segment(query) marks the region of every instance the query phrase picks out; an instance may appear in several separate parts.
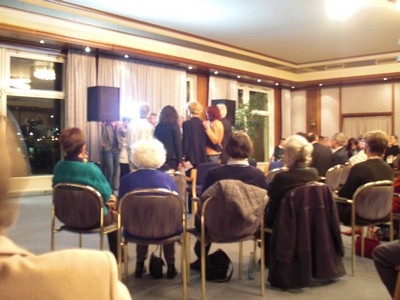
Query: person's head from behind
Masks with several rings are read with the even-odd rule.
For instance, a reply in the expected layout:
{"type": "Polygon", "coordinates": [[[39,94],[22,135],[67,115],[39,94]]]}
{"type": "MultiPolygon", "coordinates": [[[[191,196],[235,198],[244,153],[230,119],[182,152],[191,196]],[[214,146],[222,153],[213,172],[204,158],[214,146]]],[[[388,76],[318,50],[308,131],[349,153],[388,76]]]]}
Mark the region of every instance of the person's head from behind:
{"type": "Polygon", "coordinates": [[[293,135],[287,139],[285,144],[283,156],[284,163],[290,170],[299,166],[308,166],[311,161],[311,155],[313,150],[313,146],[303,137],[299,135],[293,135]]]}
{"type": "Polygon", "coordinates": [[[228,156],[234,159],[246,159],[253,154],[253,144],[248,134],[242,131],[236,131],[231,134],[231,135],[226,146],[226,152],[228,156]]]}
{"type": "Polygon", "coordinates": [[[179,116],[176,110],[173,106],[169,105],[165,106],[164,106],[160,112],[159,118],[159,122],[163,124],[169,123],[170,124],[177,124],[179,116]]]}
{"type": "Polygon", "coordinates": [[[79,128],[75,127],[67,127],[69,128],[64,128],[60,136],[60,144],[64,151],[67,156],[78,156],[82,153],[85,152],[86,138],[86,134],[79,128]]]}
{"type": "Polygon", "coordinates": [[[376,130],[374,131],[368,131],[364,136],[364,150],[368,157],[369,156],[377,156],[381,157],[385,151],[388,146],[389,142],[389,138],[387,134],[384,132],[380,130],[376,130]]]}
{"type": "Polygon", "coordinates": [[[309,132],[307,135],[307,138],[308,142],[312,143],[317,142],[318,142],[319,138],[318,139],[318,135],[313,132],[309,132]]]}
{"type": "Polygon", "coordinates": [[[225,104],[223,103],[218,103],[217,106],[220,112],[221,118],[225,118],[227,114],[227,108],[225,104]]]}
{"type": "Polygon", "coordinates": [[[166,151],[162,143],[156,139],[152,139],[150,140],[141,140],[133,144],[132,149],[132,154],[131,159],[135,166],[139,169],[157,169],[161,167],[165,163],[166,159],[166,151]]]}
{"type": "Polygon", "coordinates": [[[211,105],[206,108],[206,115],[208,120],[212,122],[216,120],[222,119],[221,118],[221,116],[220,111],[216,105],[211,105]]]}
{"type": "Polygon", "coordinates": [[[345,135],[342,133],[335,133],[332,137],[331,141],[331,145],[333,149],[337,149],[337,148],[345,146],[347,140],[345,135]]]}
{"type": "Polygon", "coordinates": [[[190,115],[193,116],[199,116],[203,110],[203,107],[199,102],[195,101],[192,101],[188,102],[186,108],[190,115]]]}
{"type": "Polygon", "coordinates": [[[148,116],[150,112],[150,108],[149,104],[145,103],[142,103],[140,106],[139,111],[139,115],[141,119],[147,119],[148,116]]]}

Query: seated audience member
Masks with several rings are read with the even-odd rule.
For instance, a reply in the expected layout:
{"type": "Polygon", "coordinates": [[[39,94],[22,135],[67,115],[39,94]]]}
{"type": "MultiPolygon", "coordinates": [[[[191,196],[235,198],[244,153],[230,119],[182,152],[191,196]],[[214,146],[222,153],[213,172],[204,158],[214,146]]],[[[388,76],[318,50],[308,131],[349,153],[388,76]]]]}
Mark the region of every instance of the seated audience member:
{"type": "Polygon", "coordinates": [[[267,227],[273,227],[275,218],[280,206],[280,202],[286,193],[292,189],[303,185],[311,181],[319,181],[318,171],[314,168],[308,166],[311,161],[311,155],[314,147],[304,138],[298,135],[293,135],[286,140],[283,156],[284,163],[288,170],[276,174],[268,186],[268,194],[270,198],[266,210],[265,220],[267,227]]]}
{"type": "MultiPolygon", "coordinates": [[[[221,180],[228,179],[239,180],[247,184],[250,184],[265,189],[267,188],[264,173],[255,167],[249,165],[248,158],[253,152],[253,145],[248,135],[242,131],[237,131],[232,133],[226,147],[227,154],[229,157],[227,164],[210,170],[207,174],[205,178],[201,193],[205,192],[206,190],[216,182],[221,180]]],[[[200,270],[200,260],[201,252],[200,243],[198,240],[195,245],[195,252],[198,258],[195,262],[191,264],[191,268],[200,270]]],[[[198,231],[201,231],[200,214],[200,210],[198,210],[195,221],[195,225],[198,231]]],[[[206,246],[206,254],[209,251],[211,244],[206,246]]]]}
{"type": "Polygon", "coordinates": [[[363,136],[358,139],[358,153],[353,156],[349,158],[349,164],[352,166],[356,164],[367,160],[367,155],[365,154],[364,147],[364,140],[363,136]]]}
{"type": "Polygon", "coordinates": [[[389,165],[393,165],[393,161],[396,156],[400,154],[400,149],[398,145],[398,139],[397,135],[391,135],[389,140],[389,144],[387,149],[386,150],[384,155],[384,159],[389,165]]]}
{"type": "Polygon", "coordinates": [[[307,140],[313,145],[312,158],[310,165],[310,167],[316,168],[318,171],[319,176],[325,176],[326,173],[329,168],[333,166],[332,154],[331,149],[319,143],[319,139],[317,135],[315,133],[311,132],[307,134],[307,140]]]}
{"type": "MultiPolygon", "coordinates": [[[[394,176],[393,171],[387,163],[382,160],[383,154],[388,144],[389,140],[387,134],[379,130],[367,132],[364,137],[365,142],[364,149],[367,156],[367,160],[354,165],[350,170],[347,180],[339,191],[338,196],[351,199],[355,191],[361,186],[366,183],[381,180],[393,180],[394,176]]],[[[343,203],[337,203],[339,217],[341,222],[345,225],[350,226],[351,222],[351,206],[343,203]]]]}
{"type": "Polygon", "coordinates": [[[323,135],[319,136],[319,143],[322,145],[330,148],[330,142],[328,137],[326,136],[321,136],[323,135]]]}
{"type": "MultiPolygon", "coordinates": [[[[5,144],[4,135],[0,135],[0,295],[0,299],[109,299],[113,300],[132,299],[125,285],[118,281],[118,273],[116,261],[110,252],[82,249],[58,251],[39,255],[35,255],[13,243],[5,234],[6,229],[13,224],[19,207],[17,199],[11,199],[6,196],[10,171],[10,168],[15,168],[18,162],[9,158],[5,144]]],[[[16,147],[7,139],[7,144],[10,153],[15,152],[16,147]]]]}
{"type": "Polygon", "coordinates": [[[357,139],[353,138],[349,138],[345,146],[348,158],[350,158],[358,153],[359,149],[358,144],[359,141],[357,139]]]}
{"type": "MultiPolygon", "coordinates": [[[[137,170],[126,175],[121,179],[119,193],[119,200],[127,193],[135,189],[152,188],[163,188],[177,192],[177,188],[174,179],[168,174],[158,170],[166,161],[166,151],[163,144],[159,141],[155,139],[150,140],[142,140],[137,142],[132,145],[132,151],[131,160],[137,168],[137,170]]],[[[177,272],[174,265],[175,259],[175,252],[174,243],[172,243],[163,245],[164,255],[168,265],[167,274],[167,278],[172,279],[176,276],[177,272]]],[[[144,264],[147,257],[148,245],[136,245],[137,260],[135,274],[135,278],[141,278],[143,273],[145,272],[144,264]]]]}
{"type": "Polygon", "coordinates": [[[372,257],[376,268],[381,279],[388,291],[391,296],[394,297],[394,293],[395,291],[397,278],[399,271],[394,268],[400,266],[400,241],[397,240],[392,242],[382,244],[375,248],[372,253],[372,257]]]}
{"type": "Polygon", "coordinates": [[[344,134],[342,133],[337,133],[332,136],[331,143],[333,154],[332,153],[333,166],[340,164],[344,164],[348,162],[348,158],[346,150],[344,146],[345,146],[346,142],[346,138],[344,134]]]}
{"type": "MultiPolygon", "coordinates": [[[[109,225],[114,222],[112,214],[112,211],[116,209],[115,203],[116,199],[112,193],[111,186],[99,168],[95,164],[88,162],[84,162],[84,158],[86,158],[86,134],[79,128],[73,127],[71,128],[65,128],[60,135],[60,143],[65,153],[64,159],[58,162],[54,170],[53,187],[59,183],[72,183],[86,185],[90,186],[98,191],[101,195],[105,204],[104,211],[104,224],[109,225]]],[[[108,234],[109,249],[117,258],[117,232],[115,231],[108,234]]]]}

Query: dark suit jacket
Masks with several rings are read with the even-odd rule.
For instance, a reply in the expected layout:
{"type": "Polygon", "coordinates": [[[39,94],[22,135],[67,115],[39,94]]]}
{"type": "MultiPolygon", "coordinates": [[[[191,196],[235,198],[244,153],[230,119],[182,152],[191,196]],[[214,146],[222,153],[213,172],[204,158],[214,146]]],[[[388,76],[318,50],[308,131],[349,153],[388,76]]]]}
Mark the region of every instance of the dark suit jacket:
{"type": "MultiPolygon", "coordinates": [[[[172,161],[176,161],[177,165],[181,162],[182,158],[182,145],[180,129],[178,123],[174,124],[166,123],[158,123],[155,128],[154,137],[163,143],[168,155],[166,157],[167,162],[172,161]]],[[[171,168],[176,168],[175,164],[174,166],[168,166],[171,168]]]]}
{"type": "Polygon", "coordinates": [[[268,186],[268,194],[270,198],[266,209],[266,213],[265,222],[267,226],[273,228],[276,216],[280,208],[280,204],[282,199],[286,193],[296,187],[301,186],[311,181],[319,181],[318,171],[314,168],[302,167],[301,168],[289,169],[288,171],[284,171],[277,174],[275,176],[271,182],[268,186]]]}
{"type": "Polygon", "coordinates": [[[325,176],[326,173],[329,168],[333,166],[332,152],[330,148],[322,145],[318,143],[314,143],[313,146],[312,161],[310,165],[310,167],[316,168],[318,171],[319,176],[325,176]]]}
{"type": "Polygon", "coordinates": [[[348,157],[347,152],[345,148],[346,147],[343,147],[341,148],[332,154],[333,164],[333,165],[344,164],[347,162],[348,162],[348,157]]]}
{"type": "Polygon", "coordinates": [[[183,157],[187,160],[191,162],[194,166],[200,163],[206,162],[206,152],[205,150],[207,142],[207,136],[203,125],[202,120],[197,117],[193,117],[188,120],[183,122],[182,126],[183,134],[182,141],[183,153],[183,157]]]}

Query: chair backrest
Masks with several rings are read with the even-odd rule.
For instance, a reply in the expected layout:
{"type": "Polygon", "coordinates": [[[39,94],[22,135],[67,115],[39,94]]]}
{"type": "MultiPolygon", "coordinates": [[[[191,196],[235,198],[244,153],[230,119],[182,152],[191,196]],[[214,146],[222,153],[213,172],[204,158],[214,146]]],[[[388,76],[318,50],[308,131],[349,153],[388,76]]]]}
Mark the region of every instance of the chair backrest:
{"type": "Polygon", "coordinates": [[[53,202],[55,215],[61,222],[70,227],[77,228],[82,228],[82,229],[100,225],[100,221],[103,211],[103,200],[101,194],[96,190],[90,186],[68,183],[59,183],[53,187],[53,202]]]}
{"type": "Polygon", "coordinates": [[[278,167],[280,168],[276,168],[269,171],[265,177],[265,180],[267,184],[270,184],[273,179],[275,176],[277,174],[284,171],[286,171],[289,169],[286,167],[278,167]]]}
{"type": "Polygon", "coordinates": [[[337,165],[332,167],[331,167],[327,172],[325,176],[325,183],[326,183],[332,192],[336,191],[346,182],[351,166],[349,165],[337,165]]]}
{"type": "Polygon", "coordinates": [[[389,217],[392,209],[393,182],[389,180],[381,180],[383,181],[378,181],[367,183],[363,185],[357,189],[353,196],[353,200],[355,204],[355,209],[356,219],[362,222],[371,223],[383,221],[389,221],[389,217]]]}
{"type": "Polygon", "coordinates": [[[221,242],[245,238],[253,235],[258,229],[263,216],[268,197],[267,196],[266,190],[260,188],[252,185],[246,184],[238,180],[222,180],[215,183],[205,191],[202,196],[203,203],[202,206],[202,212],[207,230],[207,235],[215,242],[221,242]]]}
{"type": "Polygon", "coordinates": [[[184,200],[186,196],[187,182],[186,177],[181,172],[173,170],[171,172],[171,170],[167,172],[167,173],[172,176],[176,184],[177,189],[178,191],[178,193],[184,200]]]}
{"type": "Polygon", "coordinates": [[[124,195],[119,204],[119,209],[121,220],[121,225],[127,233],[135,237],[150,239],[159,239],[169,237],[174,235],[182,229],[182,225],[184,221],[186,210],[184,201],[177,193],[164,189],[137,189],[124,195]]]}

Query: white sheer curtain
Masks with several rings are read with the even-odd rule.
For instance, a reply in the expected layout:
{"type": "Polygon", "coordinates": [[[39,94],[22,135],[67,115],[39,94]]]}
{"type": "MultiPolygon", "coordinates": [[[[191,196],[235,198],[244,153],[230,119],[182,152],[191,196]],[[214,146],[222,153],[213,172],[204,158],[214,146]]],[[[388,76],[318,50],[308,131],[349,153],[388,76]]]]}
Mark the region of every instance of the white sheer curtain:
{"type": "Polygon", "coordinates": [[[216,99],[225,99],[238,101],[238,84],[237,80],[230,79],[217,77],[215,76],[210,76],[209,81],[209,93],[208,97],[209,101],[216,99]]]}
{"type": "Polygon", "coordinates": [[[344,134],[348,137],[352,137],[356,138],[361,135],[368,131],[373,130],[382,130],[388,134],[392,134],[392,118],[389,116],[374,116],[372,117],[347,117],[343,118],[343,125],[342,130],[344,134]]]}
{"type": "Polygon", "coordinates": [[[90,160],[96,162],[100,162],[100,147],[101,143],[100,138],[100,124],[97,122],[87,122],[87,88],[96,85],[96,58],[90,55],[71,52],[69,52],[67,58],[67,71],[66,90],[67,90],[65,102],[65,127],[78,127],[85,131],[87,135],[87,149],[89,153],[90,160]]]}
{"type": "Polygon", "coordinates": [[[186,100],[186,72],[184,71],[140,63],[113,59],[109,58],[99,58],[98,85],[112,86],[120,88],[120,117],[126,116],[135,118],[138,117],[138,107],[140,102],[148,102],[152,112],[158,113],[162,107],[168,104],[174,106],[177,110],[179,114],[184,114],[184,107],[186,100]]]}

